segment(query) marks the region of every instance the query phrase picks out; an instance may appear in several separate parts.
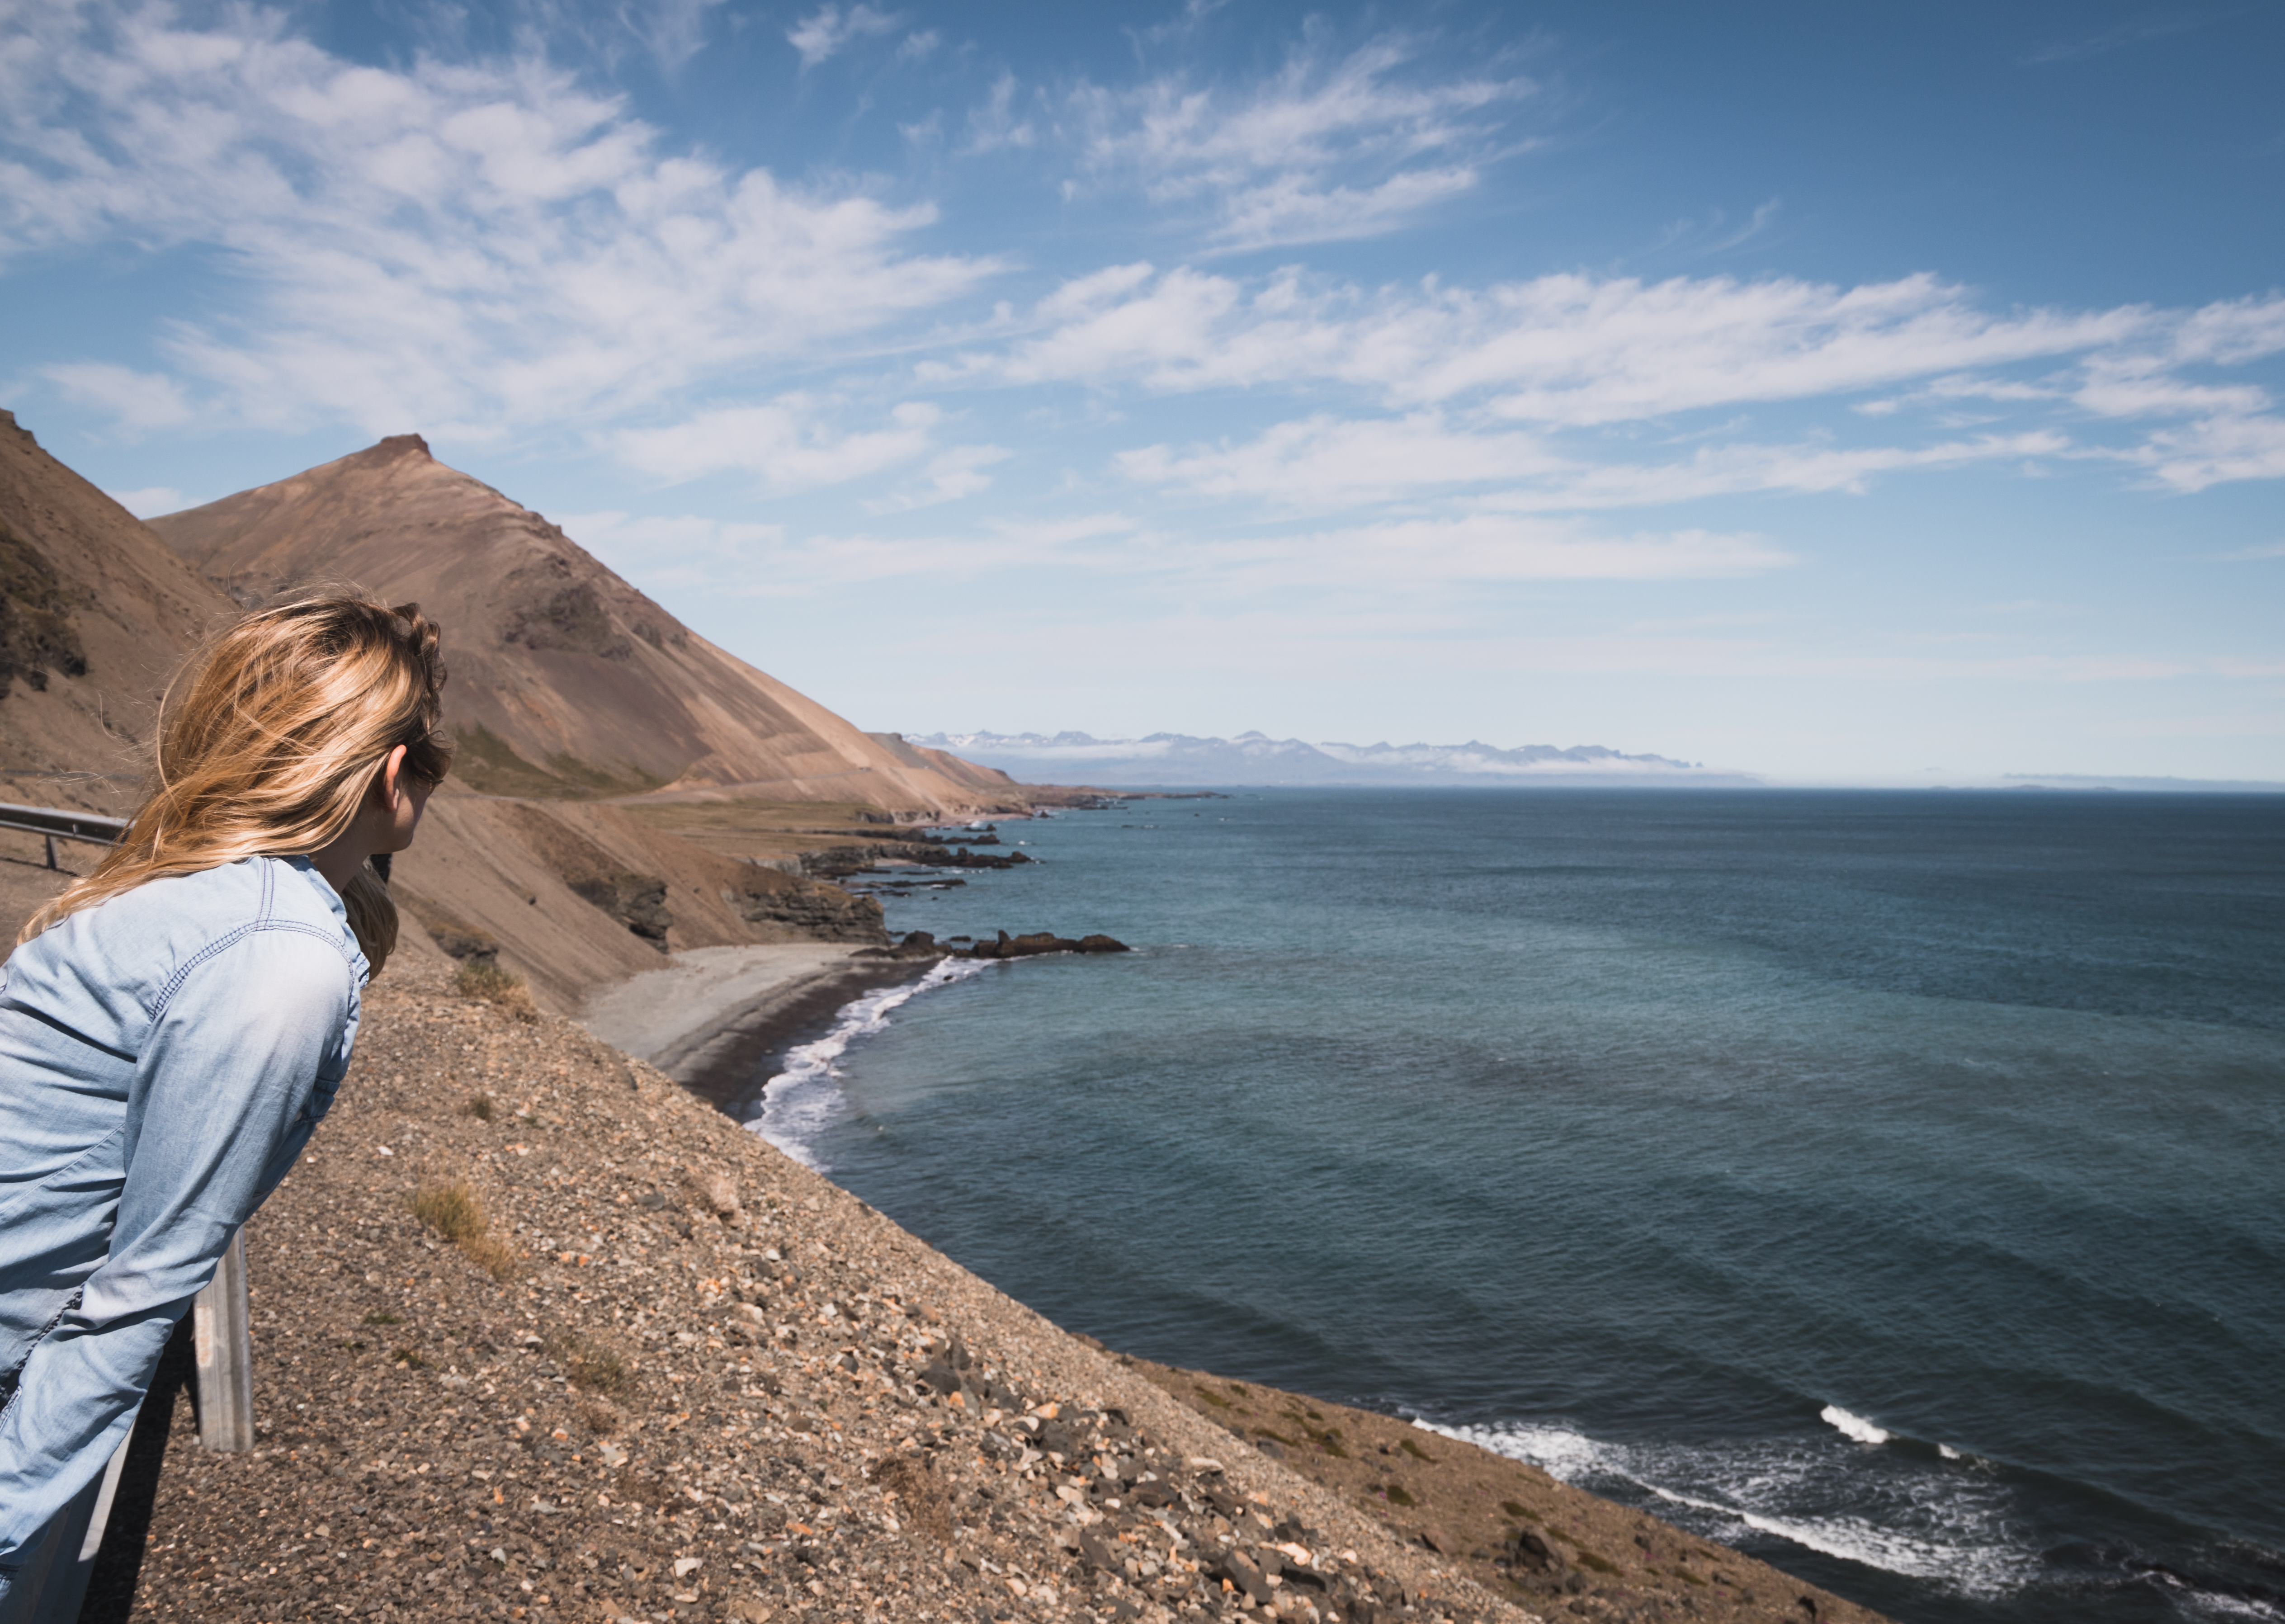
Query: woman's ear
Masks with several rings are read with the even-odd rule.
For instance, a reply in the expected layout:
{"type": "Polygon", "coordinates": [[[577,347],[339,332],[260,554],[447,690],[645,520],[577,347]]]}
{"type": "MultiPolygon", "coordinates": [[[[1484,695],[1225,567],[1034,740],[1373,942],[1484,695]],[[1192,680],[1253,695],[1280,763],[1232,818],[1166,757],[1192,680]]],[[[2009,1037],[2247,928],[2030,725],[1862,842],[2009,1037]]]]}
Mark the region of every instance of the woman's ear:
{"type": "Polygon", "coordinates": [[[404,792],[402,771],[407,754],[407,746],[400,745],[393,748],[385,758],[374,781],[381,805],[392,814],[397,809],[404,792]]]}

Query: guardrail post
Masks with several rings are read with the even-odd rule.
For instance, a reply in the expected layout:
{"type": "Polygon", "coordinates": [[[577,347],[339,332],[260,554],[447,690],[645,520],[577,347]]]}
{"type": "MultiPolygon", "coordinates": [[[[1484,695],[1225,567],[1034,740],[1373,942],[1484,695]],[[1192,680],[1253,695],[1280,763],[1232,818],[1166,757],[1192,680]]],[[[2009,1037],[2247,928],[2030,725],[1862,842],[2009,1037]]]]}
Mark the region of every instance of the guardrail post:
{"type": "Polygon", "coordinates": [[[106,1470],[59,1512],[49,1525],[37,1552],[19,1573],[8,1598],[0,1602],[0,1624],[76,1624],[135,1428],[130,1418],[128,1436],[114,1452],[106,1470]]]}
{"type": "Polygon", "coordinates": [[[55,836],[51,834],[44,836],[46,866],[51,870],[59,869],[59,864],[55,836]]]}
{"type": "Polygon", "coordinates": [[[206,1448],[229,1452],[250,1450],[255,1442],[248,1291],[243,1232],[233,1237],[211,1281],[194,1298],[193,1324],[200,1440],[206,1448]]]}

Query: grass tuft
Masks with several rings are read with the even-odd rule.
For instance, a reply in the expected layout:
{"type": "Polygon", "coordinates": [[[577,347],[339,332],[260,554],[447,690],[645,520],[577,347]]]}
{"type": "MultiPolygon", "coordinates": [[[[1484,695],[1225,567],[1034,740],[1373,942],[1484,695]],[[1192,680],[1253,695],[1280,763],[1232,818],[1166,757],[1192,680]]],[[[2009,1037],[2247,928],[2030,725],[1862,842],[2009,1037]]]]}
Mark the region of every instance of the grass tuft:
{"type": "Polygon", "coordinates": [[[518,1259],[513,1250],[499,1237],[487,1234],[460,1243],[461,1250],[479,1267],[497,1280],[506,1282],[518,1272],[518,1259]]]}
{"type": "Polygon", "coordinates": [[[479,1093],[467,1100],[460,1108],[461,1113],[484,1122],[491,1122],[495,1118],[496,1111],[494,1102],[488,1094],[479,1093]]]}
{"type": "Polygon", "coordinates": [[[539,1014],[521,976],[501,965],[492,954],[478,954],[463,961],[453,979],[453,992],[460,997],[488,1002],[526,1022],[537,1022],[539,1014]]]}
{"type": "Polygon", "coordinates": [[[402,1317],[384,1310],[377,1310],[364,1316],[363,1323],[371,1326],[384,1326],[396,1325],[403,1322],[402,1317]]]}
{"type": "Polygon", "coordinates": [[[516,1272],[517,1258],[506,1243],[489,1232],[489,1219],[479,1196],[464,1179],[425,1181],[406,1203],[417,1220],[460,1249],[473,1262],[497,1279],[506,1281],[516,1272]]]}
{"type": "Polygon", "coordinates": [[[1424,1463],[1432,1463],[1435,1459],[1409,1437],[1400,1439],[1400,1448],[1424,1463]]]}
{"type": "Polygon", "coordinates": [[[1386,1497],[1391,1503],[1408,1508],[1415,1507],[1417,1503],[1414,1496],[1400,1484],[1391,1482],[1386,1486],[1386,1497]]]}
{"type": "Polygon", "coordinates": [[[551,1350],[571,1384],[587,1393],[612,1395],[626,1393],[633,1384],[633,1370],[620,1353],[569,1332],[559,1333],[551,1350]]]}
{"type": "Polygon", "coordinates": [[[414,1216],[448,1242],[458,1244],[484,1235],[489,1220],[479,1197],[464,1179],[424,1182],[407,1202],[414,1216]]]}

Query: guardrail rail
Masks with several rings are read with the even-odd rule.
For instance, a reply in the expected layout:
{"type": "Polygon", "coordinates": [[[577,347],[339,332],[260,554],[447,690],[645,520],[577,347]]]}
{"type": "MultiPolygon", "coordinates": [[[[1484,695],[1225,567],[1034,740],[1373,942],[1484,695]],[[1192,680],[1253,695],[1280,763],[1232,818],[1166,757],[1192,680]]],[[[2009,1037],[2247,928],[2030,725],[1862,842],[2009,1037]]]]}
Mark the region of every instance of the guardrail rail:
{"type": "Polygon", "coordinates": [[[128,827],[125,820],[71,810],[0,803],[0,828],[45,836],[47,867],[59,868],[55,841],[62,839],[106,845],[116,843],[128,827]]]}

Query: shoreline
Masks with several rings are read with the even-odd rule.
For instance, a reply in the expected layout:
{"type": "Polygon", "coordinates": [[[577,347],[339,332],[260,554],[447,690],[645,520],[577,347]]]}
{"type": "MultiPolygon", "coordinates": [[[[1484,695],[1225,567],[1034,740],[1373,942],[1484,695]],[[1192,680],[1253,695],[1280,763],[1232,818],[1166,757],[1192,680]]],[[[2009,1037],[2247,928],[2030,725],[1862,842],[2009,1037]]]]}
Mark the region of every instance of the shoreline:
{"type": "MultiPolygon", "coordinates": [[[[1205,1371],[1166,1366],[1052,1326],[1055,1334],[1100,1354],[1171,1400],[1224,1441],[1218,1457],[1251,1456],[1320,1491],[1412,1557],[1433,1565],[1443,1584],[1471,1588],[1496,1618],[1504,1603],[1527,1619],[1692,1617],[1710,1620],[1811,1620],[1834,1624],[1886,1624],[1881,1615],[1738,1549],[1696,1536],[1648,1511],[1566,1483],[1540,1469],[1393,1416],[1205,1371]]],[[[831,1032],[844,1009],[870,991],[922,979],[942,961],[859,957],[860,950],[821,945],[698,949],[591,997],[577,1017],[594,1035],[655,1064],[695,1101],[748,1131],[744,1110],[760,1097],[762,1059],[831,1032]]],[[[1183,1613],[1148,1604],[1174,1599],[1142,1592],[1138,1612],[1172,1621],[1183,1613]]],[[[1441,1609],[1407,1607],[1378,1617],[1437,1617],[1441,1609]]]]}
{"type": "Polygon", "coordinates": [[[858,957],[859,950],[836,944],[806,943],[701,948],[677,953],[667,965],[600,989],[584,1000],[574,1018],[600,1040],[656,1067],[708,1105],[744,1126],[739,1109],[758,1098],[763,1079],[755,1075],[765,1058],[828,1032],[839,1010],[868,992],[919,978],[936,961],[858,957]]]}

